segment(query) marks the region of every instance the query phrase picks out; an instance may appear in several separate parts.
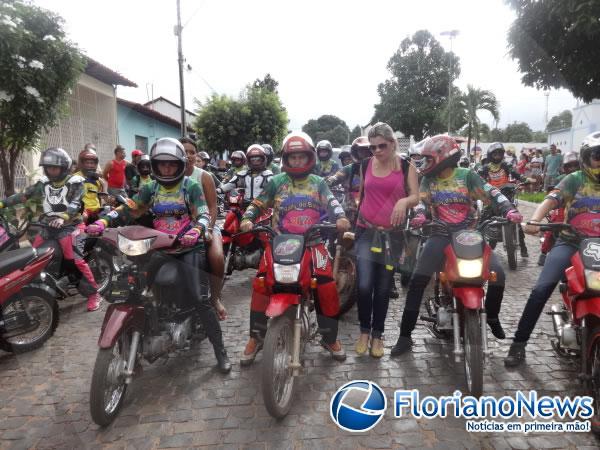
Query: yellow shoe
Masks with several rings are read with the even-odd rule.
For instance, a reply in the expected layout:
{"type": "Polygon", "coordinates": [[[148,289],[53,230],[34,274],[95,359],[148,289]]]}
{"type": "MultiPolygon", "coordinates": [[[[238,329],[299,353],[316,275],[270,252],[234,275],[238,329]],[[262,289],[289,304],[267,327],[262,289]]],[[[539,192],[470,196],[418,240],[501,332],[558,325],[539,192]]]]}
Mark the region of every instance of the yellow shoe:
{"type": "Polygon", "coordinates": [[[375,358],[380,358],[385,355],[384,354],[384,348],[383,339],[381,339],[373,338],[371,342],[370,355],[375,358]]]}
{"type": "Polygon", "coordinates": [[[367,334],[361,334],[360,338],[359,339],[356,344],[355,349],[356,353],[360,355],[365,355],[368,350],[369,335],[367,334]]]}

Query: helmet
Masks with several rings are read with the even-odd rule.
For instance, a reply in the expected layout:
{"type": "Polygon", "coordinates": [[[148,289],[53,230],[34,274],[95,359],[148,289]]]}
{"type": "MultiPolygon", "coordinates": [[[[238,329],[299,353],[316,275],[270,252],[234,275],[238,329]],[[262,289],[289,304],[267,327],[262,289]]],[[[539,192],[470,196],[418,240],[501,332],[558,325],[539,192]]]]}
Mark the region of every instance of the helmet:
{"type": "Polygon", "coordinates": [[[461,155],[460,148],[454,139],[447,135],[437,135],[426,139],[417,144],[421,146],[421,154],[426,160],[421,170],[422,174],[426,176],[434,176],[438,174],[446,168],[455,167],[461,155]]]}
{"type": "Polygon", "coordinates": [[[316,163],[316,151],[312,140],[309,135],[303,132],[292,132],[286,136],[283,142],[281,151],[282,155],[282,171],[285,172],[292,177],[301,178],[311,173],[316,163]],[[304,153],[308,155],[309,159],[305,167],[297,168],[293,168],[289,166],[288,161],[289,156],[294,153],[304,153]]]}
{"type": "Polygon", "coordinates": [[[502,143],[498,142],[493,142],[487,149],[487,158],[492,162],[497,164],[502,162],[504,158],[505,150],[502,143]]]}
{"type": "Polygon", "coordinates": [[[247,149],[246,156],[248,163],[249,168],[253,170],[265,170],[267,163],[267,158],[266,153],[264,149],[261,145],[257,144],[253,144],[247,149]]]}
{"type": "Polygon", "coordinates": [[[462,156],[459,161],[459,167],[468,168],[469,168],[470,164],[469,158],[466,156],[462,156]]]}
{"type": "Polygon", "coordinates": [[[96,171],[99,160],[95,150],[88,147],[81,151],[78,156],[78,166],[81,171],[87,176],[92,176],[96,174],[96,171]],[[88,169],[84,167],[84,161],[94,161],[94,169],[88,169]]]}
{"type": "Polygon", "coordinates": [[[132,157],[141,156],[144,154],[141,150],[137,149],[133,149],[135,150],[132,150],[131,155],[132,157]]]}
{"type": "Polygon", "coordinates": [[[339,153],[338,157],[340,161],[343,165],[343,159],[350,158],[348,159],[352,159],[352,155],[350,151],[348,150],[343,150],[339,153]]]}
{"type": "Polygon", "coordinates": [[[235,151],[231,154],[230,159],[232,163],[235,167],[240,167],[246,163],[246,156],[244,152],[240,150],[236,150],[238,151],[235,151]],[[234,158],[242,161],[241,164],[237,165],[233,163],[234,158]]]}
{"type": "Polygon", "coordinates": [[[331,143],[327,140],[322,140],[317,143],[316,147],[316,151],[320,161],[326,161],[330,159],[333,153],[333,148],[331,143]],[[323,150],[327,151],[327,155],[325,156],[321,156],[320,154],[323,150]]]}
{"type": "Polygon", "coordinates": [[[409,155],[413,164],[417,171],[421,172],[427,161],[421,153],[426,139],[425,139],[417,143],[410,145],[409,150],[409,155]]]}
{"type": "Polygon", "coordinates": [[[261,144],[265,152],[267,160],[267,165],[271,164],[272,160],[273,162],[274,155],[274,151],[271,145],[269,144],[261,144]]]}
{"type": "Polygon", "coordinates": [[[202,160],[206,161],[210,161],[211,158],[210,157],[208,153],[204,151],[200,151],[197,156],[202,160]]]}
{"type": "Polygon", "coordinates": [[[157,140],[153,145],[150,151],[150,158],[152,170],[155,179],[162,185],[173,185],[180,181],[183,178],[186,166],[187,160],[186,154],[183,146],[177,139],[165,137],[157,140]],[[171,177],[162,176],[158,170],[158,163],[162,161],[172,161],[178,164],[177,172],[171,177]]]}
{"type": "Polygon", "coordinates": [[[56,147],[52,147],[45,150],[41,155],[39,166],[44,167],[44,173],[49,180],[53,182],[61,181],[69,174],[72,163],[72,159],[64,149],[56,147]],[[51,177],[47,172],[47,167],[59,167],[62,169],[57,177],[51,177]]]}
{"type": "Polygon", "coordinates": [[[577,170],[579,170],[580,166],[579,161],[579,155],[575,152],[569,152],[564,155],[563,161],[563,171],[567,174],[571,173],[577,170]]]}
{"type": "Polygon", "coordinates": [[[361,159],[359,150],[368,151],[369,158],[373,154],[370,150],[370,144],[368,138],[365,136],[360,136],[355,139],[352,143],[351,148],[351,153],[353,157],[356,161],[360,161],[361,159]]]}
{"type": "Polygon", "coordinates": [[[591,159],[600,160],[600,132],[597,131],[588,135],[583,139],[579,155],[579,159],[582,170],[590,177],[600,183],[600,168],[595,169],[591,167],[591,159]]]}
{"type": "Polygon", "coordinates": [[[137,164],[137,168],[139,173],[144,176],[150,175],[152,171],[152,167],[150,158],[149,156],[144,154],[138,162],[137,164]]]}

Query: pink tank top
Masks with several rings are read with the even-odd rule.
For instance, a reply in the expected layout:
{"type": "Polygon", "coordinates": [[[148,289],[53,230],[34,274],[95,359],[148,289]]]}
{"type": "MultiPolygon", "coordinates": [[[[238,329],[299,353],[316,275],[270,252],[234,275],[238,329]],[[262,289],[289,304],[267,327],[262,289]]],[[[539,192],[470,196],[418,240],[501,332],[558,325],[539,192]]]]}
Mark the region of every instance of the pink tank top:
{"type": "MultiPolygon", "coordinates": [[[[372,158],[368,164],[365,175],[364,186],[364,197],[360,209],[360,213],[362,217],[371,224],[387,228],[391,228],[391,214],[395,204],[400,199],[406,197],[406,193],[404,185],[404,176],[401,170],[397,171],[393,171],[385,177],[378,177],[372,174],[372,158]]],[[[358,225],[361,226],[359,219],[358,225]]]]}

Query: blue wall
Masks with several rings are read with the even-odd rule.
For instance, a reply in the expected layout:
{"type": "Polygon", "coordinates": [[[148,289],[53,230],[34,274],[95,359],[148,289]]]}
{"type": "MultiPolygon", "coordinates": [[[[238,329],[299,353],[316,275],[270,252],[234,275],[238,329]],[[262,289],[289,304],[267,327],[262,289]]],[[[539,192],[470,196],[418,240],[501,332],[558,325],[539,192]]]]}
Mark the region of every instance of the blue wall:
{"type": "Polygon", "coordinates": [[[136,148],[135,139],[135,135],[146,137],[148,141],[148,151],[156,140],[163,137],[167,137],[180,138],[180,129],[163,123],[135,111],[121,104],[117,104],[117,114],[118,138],[119,144],[125,147],[128,160],[130,159],[131,151],[136,148]]]}

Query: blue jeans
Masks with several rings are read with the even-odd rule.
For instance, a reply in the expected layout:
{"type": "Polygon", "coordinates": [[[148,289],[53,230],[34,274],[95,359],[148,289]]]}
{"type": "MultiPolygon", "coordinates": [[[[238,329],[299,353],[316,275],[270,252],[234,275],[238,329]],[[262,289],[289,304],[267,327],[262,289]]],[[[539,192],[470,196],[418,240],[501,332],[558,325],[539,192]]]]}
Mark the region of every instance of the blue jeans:
{"type": "Polygon", "coordinates": [[[367,229],[360,229],[356,231],[359,235],[355,245],[355,250],[357,258],[358,292],[358,316],[362,333],[370,333],[373,338],[381,338],[384,332],[384,327],[388,309],[390,292],[393,282],[394,270],[386,270],[383,253],[371,253],[372,232],[367,229]]]}
{"type": "Polygon", "coordinates": [[[547,255],[544,265],[537,281],[527,301],[516,331],[514,339],[515,342],[527,342],[547,302],[559,281],[563,278],[565,269],[571,266],[571,257],[578,250],[575,245],[559,240],[547,255]]]}

